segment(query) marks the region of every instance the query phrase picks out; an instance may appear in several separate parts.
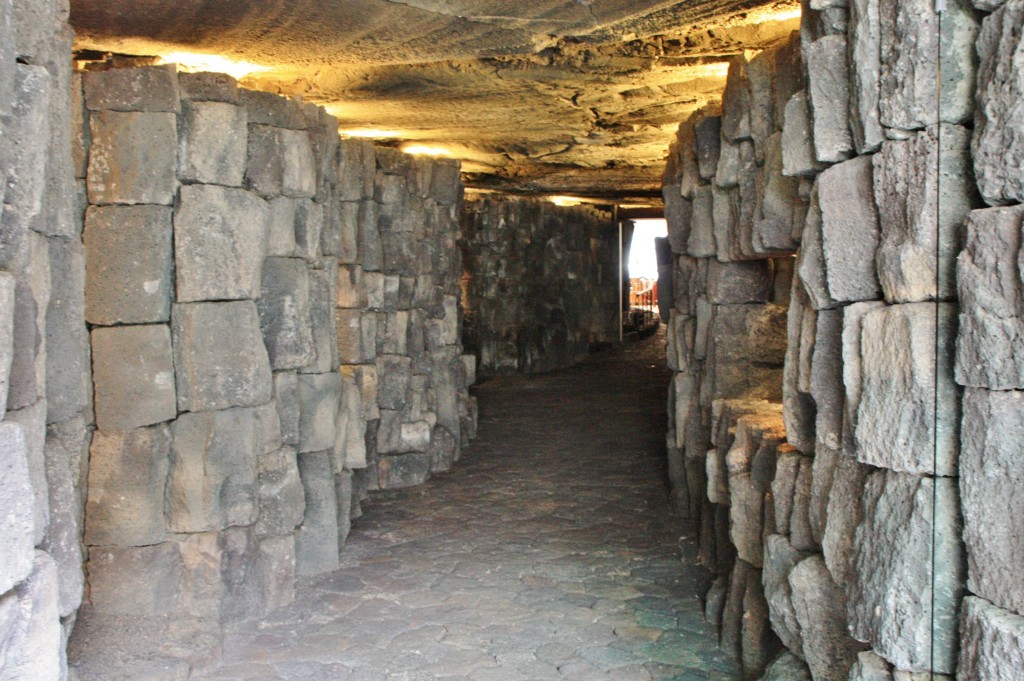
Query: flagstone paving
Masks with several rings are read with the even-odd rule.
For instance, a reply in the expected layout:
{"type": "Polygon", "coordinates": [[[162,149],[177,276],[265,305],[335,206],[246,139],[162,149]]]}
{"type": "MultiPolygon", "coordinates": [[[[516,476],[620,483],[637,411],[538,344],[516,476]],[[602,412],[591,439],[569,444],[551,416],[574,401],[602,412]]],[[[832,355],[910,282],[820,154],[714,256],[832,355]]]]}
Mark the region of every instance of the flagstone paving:
{"type": "Polygon", "coordinates": [[[480,403],[480,435],[453,470],[419,487],[373,494],[365,515],[355,523],[340,570],[300,582],[295,602],[261,622],[241,627],[228,635],[220,667],[192,675],[207,681],[414,681],[440,679],[475,681],[645,681],[649,680],[724,681],[741,678],[735,661],[718,650],[716,635],[704,625],[699,595],[707,588],[707,573],[695,565],[694,529],[672,517],[667,501],[664,454],[666,372],[662,336],[602,354],[575,369],[534,377],[501,377],[476,387],[480,403]]]}

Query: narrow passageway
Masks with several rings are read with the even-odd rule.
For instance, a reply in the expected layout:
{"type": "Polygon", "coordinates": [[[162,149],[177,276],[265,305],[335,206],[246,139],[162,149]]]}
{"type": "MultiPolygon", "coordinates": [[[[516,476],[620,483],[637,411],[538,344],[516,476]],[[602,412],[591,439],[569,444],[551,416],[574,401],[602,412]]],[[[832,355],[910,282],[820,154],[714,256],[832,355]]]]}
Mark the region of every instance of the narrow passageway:
{"type": "Polygon", "coordinates": [[[485,681],[700,679],[721,681],[738,678],[736,665],[717,649],[715,635],[704,626],[698,594],[705,593],[706,573],[694,566],[695,546],[679,539],[691,531],[670,516],[664,478],[665,384],[663,333],[657,337],[600,356],[577,368],[543,376],[499,378],[479,386],[480,436],[452,471],[416,488],[378,493],[354,528],[339,570],[299,584],[296,602],[258,625],[227,636],[222,667],[197,675],[204,679],[420,680],[440,678],[485,681]]]}

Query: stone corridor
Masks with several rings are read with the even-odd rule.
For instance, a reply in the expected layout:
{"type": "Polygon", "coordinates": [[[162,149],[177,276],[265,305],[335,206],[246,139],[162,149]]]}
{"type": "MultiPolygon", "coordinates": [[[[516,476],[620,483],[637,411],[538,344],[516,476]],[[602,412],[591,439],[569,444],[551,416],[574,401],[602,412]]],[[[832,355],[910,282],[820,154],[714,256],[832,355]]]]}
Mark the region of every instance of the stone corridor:
{"type": "Polygon", "coordinates": [[[722,681],[739,678],[736,664],[717,649],[716,636],[705,627],[698,594],[706,592],[707,576],[696,564],[691,528],[672,521],[664,481],[664,344],[662,336],[599,355],[579,367],[553,374],[495,379],[478,387],[481,435],[451,472],[419,487],[378,493],[354,528],[340,570],[299,583],[296,601],[257,625],[233,632],[226,639],[221,667],[193,674],[203,680],[266,681],[284,679],[410,681],[435,678],[489,681],[576,679],[581,681],[669,679],[722,681]]]}

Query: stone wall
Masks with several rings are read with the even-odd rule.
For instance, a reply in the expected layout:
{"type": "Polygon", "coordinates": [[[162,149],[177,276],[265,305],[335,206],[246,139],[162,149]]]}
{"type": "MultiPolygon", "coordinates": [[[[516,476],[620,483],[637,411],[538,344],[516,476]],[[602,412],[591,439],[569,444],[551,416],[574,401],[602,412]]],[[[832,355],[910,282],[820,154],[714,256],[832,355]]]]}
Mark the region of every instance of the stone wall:
{"type": "Polygon", "coordinates": [[[465,267],[463,299],[468,321],[465,331],[465,344],[476,352],[481,372],[496,373],[505,371],[540,372],[566,367],[583,360],[595,345],[618,342],[618,231],[609,213],[586,206],[560,207],[545,201],[488,197],[466,202],[462,218],[465,267]]]}
{"type": "Polygon", "coordinates": [[[72,35],[67,23],[67,2],[16,0],[0,3],[0,151],[2,215],[0,219],[0,503],[4,519],[0,526],[0,679],[53,680],[66,677],[64,642],[73,628],[83,593],[81,530],[82,483],[92,424],[88,344],[82,309],[84,267],[80,221],[75,217],[75,187],[71,159],[70,55],[72,35]]]}
{"type": "Polygon", "coordinates": [[[223,624],[259,615],[291,602],[296,578],[332,570],[368,490],[414,484],[451,465],[474,430],[475,407],[466,390],[473,365],[462,355],[459,340],[457,213],[462,193],[458,163],[415,158],[357,141],[338,141],[337,122],[319,107],[265,93],[240,90],[231,78],[217,74],[178,74],[173,66],[88,70],[71,80],[77,122],[74,158],[84,205],[84,317],[90,328],[96,429],[89,452],[84,538],[87,549],[88,599],[70,651],[80,679],[110,679],[111,666],[128,679],[168,670],[181,674],[216,652],[223,624]]]}
{"type": "Polygon", "coordinates": [[[1010,65],[1019,56],[1024,3],[949,3],[940,26],[931,3],[856,0],[805,5],[801,33],[786,47],[733,61],[721,107],[701,111],[681,127],[666,176],[666,196],[680,273],[669,361],[678,371],[674,391],[675,430],[668,436],[675,498],[678,509],[701,520],[702,559],[721,575],[707,598],[708,619],[721,626],[723,644],[738,650],[749,678],[898,679],[929,671],[966,678],[1013,678],[1024,658],[1024,626],[1017,561],[1024,549],[1011,519],[1021,487],[1019,342],[1021,200],[1018,179],[1024,126],[1016,107],[1024,81],[1010,65]],[[759,340],[765,325],[734,329],[748,347],[778,347],[785,353],[784,374],[754,376],[763,394],[721,395],[715,389],[733,368],[713,365],[715,290],[764,291],[769,285],[760,256],[799,248],[785,334],[759,340]],[[713,275],[735,260],[762,274],[713,275]],[[692,264],[694,256],[713,257],[706,274],[692,264]],[[936,87],[941,40],[942,96],[936,87]]]}

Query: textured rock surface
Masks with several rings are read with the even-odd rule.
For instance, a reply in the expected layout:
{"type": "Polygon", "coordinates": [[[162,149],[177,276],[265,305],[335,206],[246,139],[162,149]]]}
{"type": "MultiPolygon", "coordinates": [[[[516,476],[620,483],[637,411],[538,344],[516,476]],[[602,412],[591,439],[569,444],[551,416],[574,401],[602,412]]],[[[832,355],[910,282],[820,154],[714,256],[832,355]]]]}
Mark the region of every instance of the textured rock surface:
{"type": "Polygon", "coordinates": [[[958,673],[961,678],[1002,680],[1011,679],[1024,667],[1024,617],[998,608],[978,597],[967,597],[964,602],[962,621],[963,631],[958,673]]]}
{"type": "Polygon", "coordinates": [[[154,204],[169,205],[173,202],[176,185],[176,149],[163,141],[176,139],[176,116],[171,113],[126,113],[103,110],[89,115],[91,141],[87,185],[90,203],[95,205],[112,204],[154,204]]]}
{"type": "Polygon", "coordinates": [[[0,427],[0,451],[4,474],[0,482],[0,495],[9,519],[4,525],[0,535],[0,591],[5,593],[28,576],[32,568],[35,529],[33,511],[33,491],[29,475],[27,455],[27,444],[22,426],[11,423],[2,423],[0,427]]]}
{"type": "Polygon", "coordinates": [[[182,115],[182,127],[179,148],[179,177],[184,181],[237,187],[242,185],[247,155],[247,114],[244,108],[223,102],[195,101],[185,103],[182,115]]]}
{"type": "Polygon", "coordinates": [[[793,607],[800,629],[803,642],[803,654],[813,678],[829,681],[845,681],[862,645],[850,637],[842,608],[843,593],[834,582],[821,556],[813,556],[800,562],[789,575],[793,607]]]}
{"type": "Polygon", "coordinates": [[[847,44],[845,36],[831,35],[819,39],[810,45],[806,55],[808,74],[808,98],[811,112],[815,157],[818,162],[833,163],[847,159],[853,153],[853,142],[849,129],[849,85],[847,59],[847,44]]]}
{"type": "Polygon", "coordinates": [[[124,431],[173,419],[177,414],[174,374],[175,370],[171,349],[171,335],[166,325],[143,325],[93,329],[92,333],[93,377],[96,388],[96,423],[101,430],[124,431]]]}

